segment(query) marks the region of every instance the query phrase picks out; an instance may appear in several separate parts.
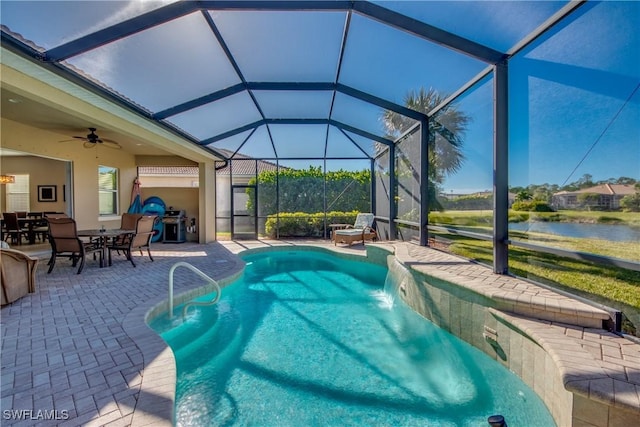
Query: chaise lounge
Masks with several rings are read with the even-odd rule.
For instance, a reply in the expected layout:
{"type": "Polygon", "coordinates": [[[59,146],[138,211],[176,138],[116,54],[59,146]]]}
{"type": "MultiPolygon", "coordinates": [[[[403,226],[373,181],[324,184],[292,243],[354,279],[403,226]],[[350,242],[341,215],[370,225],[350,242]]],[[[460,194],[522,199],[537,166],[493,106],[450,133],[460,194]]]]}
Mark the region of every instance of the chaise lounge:
{"type": "Polygon", "coordinates": [[[373,227],[374,215],[371,213],[359,213],[356,218],[355,222],[353,226],[349,225],[343,229],[338,229],[333,232],[332,238],[334,241],[334,247],[338,242],[348,244],[350,247],[352,243],[362,241],[363,245],[365,240],[373,240],[378,238],[377,233],[373,227]]]}

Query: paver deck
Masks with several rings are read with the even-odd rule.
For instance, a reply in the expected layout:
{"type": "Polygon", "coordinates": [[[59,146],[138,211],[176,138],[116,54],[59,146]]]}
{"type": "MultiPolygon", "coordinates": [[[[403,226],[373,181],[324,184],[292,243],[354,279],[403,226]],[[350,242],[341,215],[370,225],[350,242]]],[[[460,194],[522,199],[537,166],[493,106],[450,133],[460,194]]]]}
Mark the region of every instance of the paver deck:
{"type": "MultiPolygon", "coordinates": [[[[175,262],[185,260],[217,280],[240,272],[244,264],[234,253],[250,248],[290,244],[310,244],[355,254],[365,254],[363,246],[335,247],[328,241],[293,242],[251,241],[247,242],[222,242],[203,245],[190,243],[178,244],[153,244],[152,249],[155,262],[140,256],[135,269],[122,257],[115,259],[112,267],[99,269],[96,261],[88,260],[81,276],[67,261],[59,260],[52,274],[46,274],[46,253],[42,253],[37,273],[37,291],[1,309],[2,349],[1,405],[4,425],[29,426],[34,425],[87,426],[170,425],[175,383],[175,369],[172,353],[163,342],[143,321],[149,309],[167,298],[168,271],[175,262]]],[[[507,313],[523,328],[545,340],[552,348],[559,333],[569,350],[582,349],[580,355],[599,367],[595,377],[583,376],[582,370],[567,371],[568,386],[583,387],[586,380],[589,392],[604,402],[612,402],[640,412],[640,346],[604,330],[569,326],[550,320],[542,322],[507,313]]],[[[441,265],[441,273],[468,277],[471,286],[481,283],[497,282],[511,294],[522,291],[507,278],[488,274],[486,268],[455,258],[454,264],[443,263],[441,252],[409,245],[400,245],[403,259],[425,268],[441,265]],[[455,264],[455,272],[446,270],[455,264]]],[[[175,270],[175,294],[200,287],[205,283],[187,270],[175,270]]],[[[560,348],[556,356],[561,363],[570,367],[572,362],[560,348]]],[[[545,305],[545,301],[534,301],[533,297],[526,302],[545,305]]]]}

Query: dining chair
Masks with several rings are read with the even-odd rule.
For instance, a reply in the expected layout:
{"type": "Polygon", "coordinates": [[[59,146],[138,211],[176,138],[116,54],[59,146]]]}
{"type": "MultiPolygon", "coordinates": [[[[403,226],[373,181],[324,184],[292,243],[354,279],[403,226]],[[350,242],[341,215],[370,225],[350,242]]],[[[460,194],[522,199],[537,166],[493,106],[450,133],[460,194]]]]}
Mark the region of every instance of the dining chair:
{"type": "Polygon", "coordinates": [[[86,255],[93,253],[95,258],[95,254],[99,254],[100,258],[100,265],[103,265],[103,247],[95,242],[85,242],[78,237],[76,223],[74,219],[70,218],[48,218],[49,236],[49,240],[51,244],[51,257],[48,263],[49,267],[48,274],[53,270],[57,257],[66,257],[71,259],[73,268],[77,265],[77,261],[80,260],[80,265],[78,269],[77,274],[81,273],[84,267],[86,255]]]}
{"type": "Polygon", "coordinates": [[[154,226],[158,216],[142,216],[136,221],[135,232],[122,235],[122,239],[116,240],[108,245],[109,266],[112,266],[112,251],[123,252],[128,260],[129,260],[135,268],[136,266],[132,256],[132,250],[138,249],[143,256],[143,248],[146,248],[149,257],[151,261],[154,261],[150,251],[150,243],[154,233],[154,226]]]}
{"type": "Polygon", "coordinates": [[[13,243],[20,245],[22,244],[22,237],[28,238],[28,229],[20,226],[17,213],[13,212],[3,212],[3,221],[5,228],[4,233],[6,238],[10,237],[13,243]]]}
{"type": "Polygon", "coordinates": [[[43,212],[27,212],[27,218],[36,221],[33,225],[33,231],[35,235],[39,240],[43,242],[47,240],[48,232],[48,225],[43,212]]]}
{"type": "MultiPolygon", "coordinates": [[[[135,230],[137,226],[137,221],[144,215],[141,213],[123,213],[121,217],[121,221],[120,228],[122,230],[135,230]]],[[[115,237],[112,242],[113,245],[122,245],[124,242],[124,240],[127,236],[127,234],[122,234],[115,237]]]]}

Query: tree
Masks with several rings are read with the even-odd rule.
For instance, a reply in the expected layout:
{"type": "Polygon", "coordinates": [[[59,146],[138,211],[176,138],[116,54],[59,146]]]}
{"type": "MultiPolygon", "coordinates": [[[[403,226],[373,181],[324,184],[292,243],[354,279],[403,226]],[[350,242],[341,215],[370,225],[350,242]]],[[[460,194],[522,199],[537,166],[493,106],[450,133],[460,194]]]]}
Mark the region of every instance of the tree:
{"type": "MultiPolygon", "coordinates": [[[[443,182],[446,176],[454,173],[460,169],[464,161],[464,156],[462,150],[464,133],[471,118],[457,109],[455,105],[450,103],[429,119],[428,145],[429,167],[429,205],[432,209],[439,206],[435,195],[439,193],[438,188],[443,182]]],[[[407,108],[427,114],[432,111],[445,100],[446,96],[440,94],[432,88],[421,88],[417,91],[410,91],[405,97],[404,103],[407,108]]],[[[390,138],[396,138],[415,124],[415,120],[392,111],[387,110],[383,113],[382,120],[390,138]]]]}
{"type": "Polygon", "coordinates": [[[590,174],[584,174],[578,181],[579,187],[582,188],[588,188],[593,186],[594,185],[593,180],[593,176],[590,174]]]}
{"type": "Polygon", "coordinates": [[[627,177],[621,176],[623,177],[620,177],[614,182],[615,184],[632,185],[636,184],[637,181],[633,178],[627,177]]]}
{"type": "Polygon", "coordinates": [[[527,190],[522,190],[517,193],[515,197],[515,201],[518,202],[528,201],[533,199],[533,197],[531,193],[527,190]]]}
{"type": "Polygon", "coordinates": [[[640,191],[636,191],[634,194],[625,196],[620,200],[620,205],[625,211],[636,212],[640,212],[640,191]]]}

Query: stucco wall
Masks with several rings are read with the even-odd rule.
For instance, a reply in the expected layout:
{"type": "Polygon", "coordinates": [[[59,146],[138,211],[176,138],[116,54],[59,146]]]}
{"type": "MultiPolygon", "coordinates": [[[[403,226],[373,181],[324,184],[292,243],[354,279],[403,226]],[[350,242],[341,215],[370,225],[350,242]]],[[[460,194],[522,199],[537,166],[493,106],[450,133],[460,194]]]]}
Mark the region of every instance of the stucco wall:
{"type": "MultiPolygon", "coordinates": [[[[144,182],[141,191],[143,200],[153,196],[161,198],[165,203],[167,211],[171,206],[176,210],[185,210],[188,218],[187,225],[189,225],[192,218],[196,218],[196,223],[198,223],[199,201],[199,188],[144,188],[144,182]]],[[[187,241],[198,241],[197,229],[195,233],[187,232],[186,237],[187,241]]]]}
{"type": "MultiPolygon", "coordinates": [[[[74,205],[72,215],[80,228],[96,228],[102,225],[106,227],[116,227],[121,223],[118,216],[109,219],[99,218],[98,199],[98,169],[100,165],[118,168],[120,189],[119,206],[119,213],[126,212],[129,206],[132,186],[137,170],[134,156],[122,151],[103,147],[84,149],[81,142],[58,142],[69,139],[69,135],[37,129],[3,118],[0,139],[3,148],[25,152],[51,159],[68,159],[72,165],[72,186],[74,198],[74,205]]],[[[10,157],[2,158],[3,174],[6,166],[16,173],[28,173],[33,176],[34,185],[42,179],[46,179],[45,184],[50,184],[52,179],[58,184],[58,199],[62,199],[62,184],[64,184],[64,171],[60,177],[54,175],[58,173],[58,168],[44,170],[39,160],[30,167],[27,162],[21,165],[14,164],[10,157]]],[[[41,210],[59,210],[45,208],[41,210]]],[[[33,205],[32,210],[37,210],[33,205]]],[[[52,206],[52,202],[46,204],[52,206]]]]}
{"type": "MultiPolygon", "coordinates": [[[[67,203],[64,200],[64,196],[63,191],[65,183],[65,173],[68,163],[62,161],[30,156],[13,156],[9,157],[0,157],[0,171],[4,174],[14,175],[17,174],[29,174],[30,205],[29,210],[33,212],[53,211],[60,212],[66,212],[67,203]],[[38,185],[56,186],[57,200],[54,202],[38,202],[38,185]]],[[[0,188],[0,209],[2,212],[6,211],[6,186],[2,185],[0,188]]]]}

